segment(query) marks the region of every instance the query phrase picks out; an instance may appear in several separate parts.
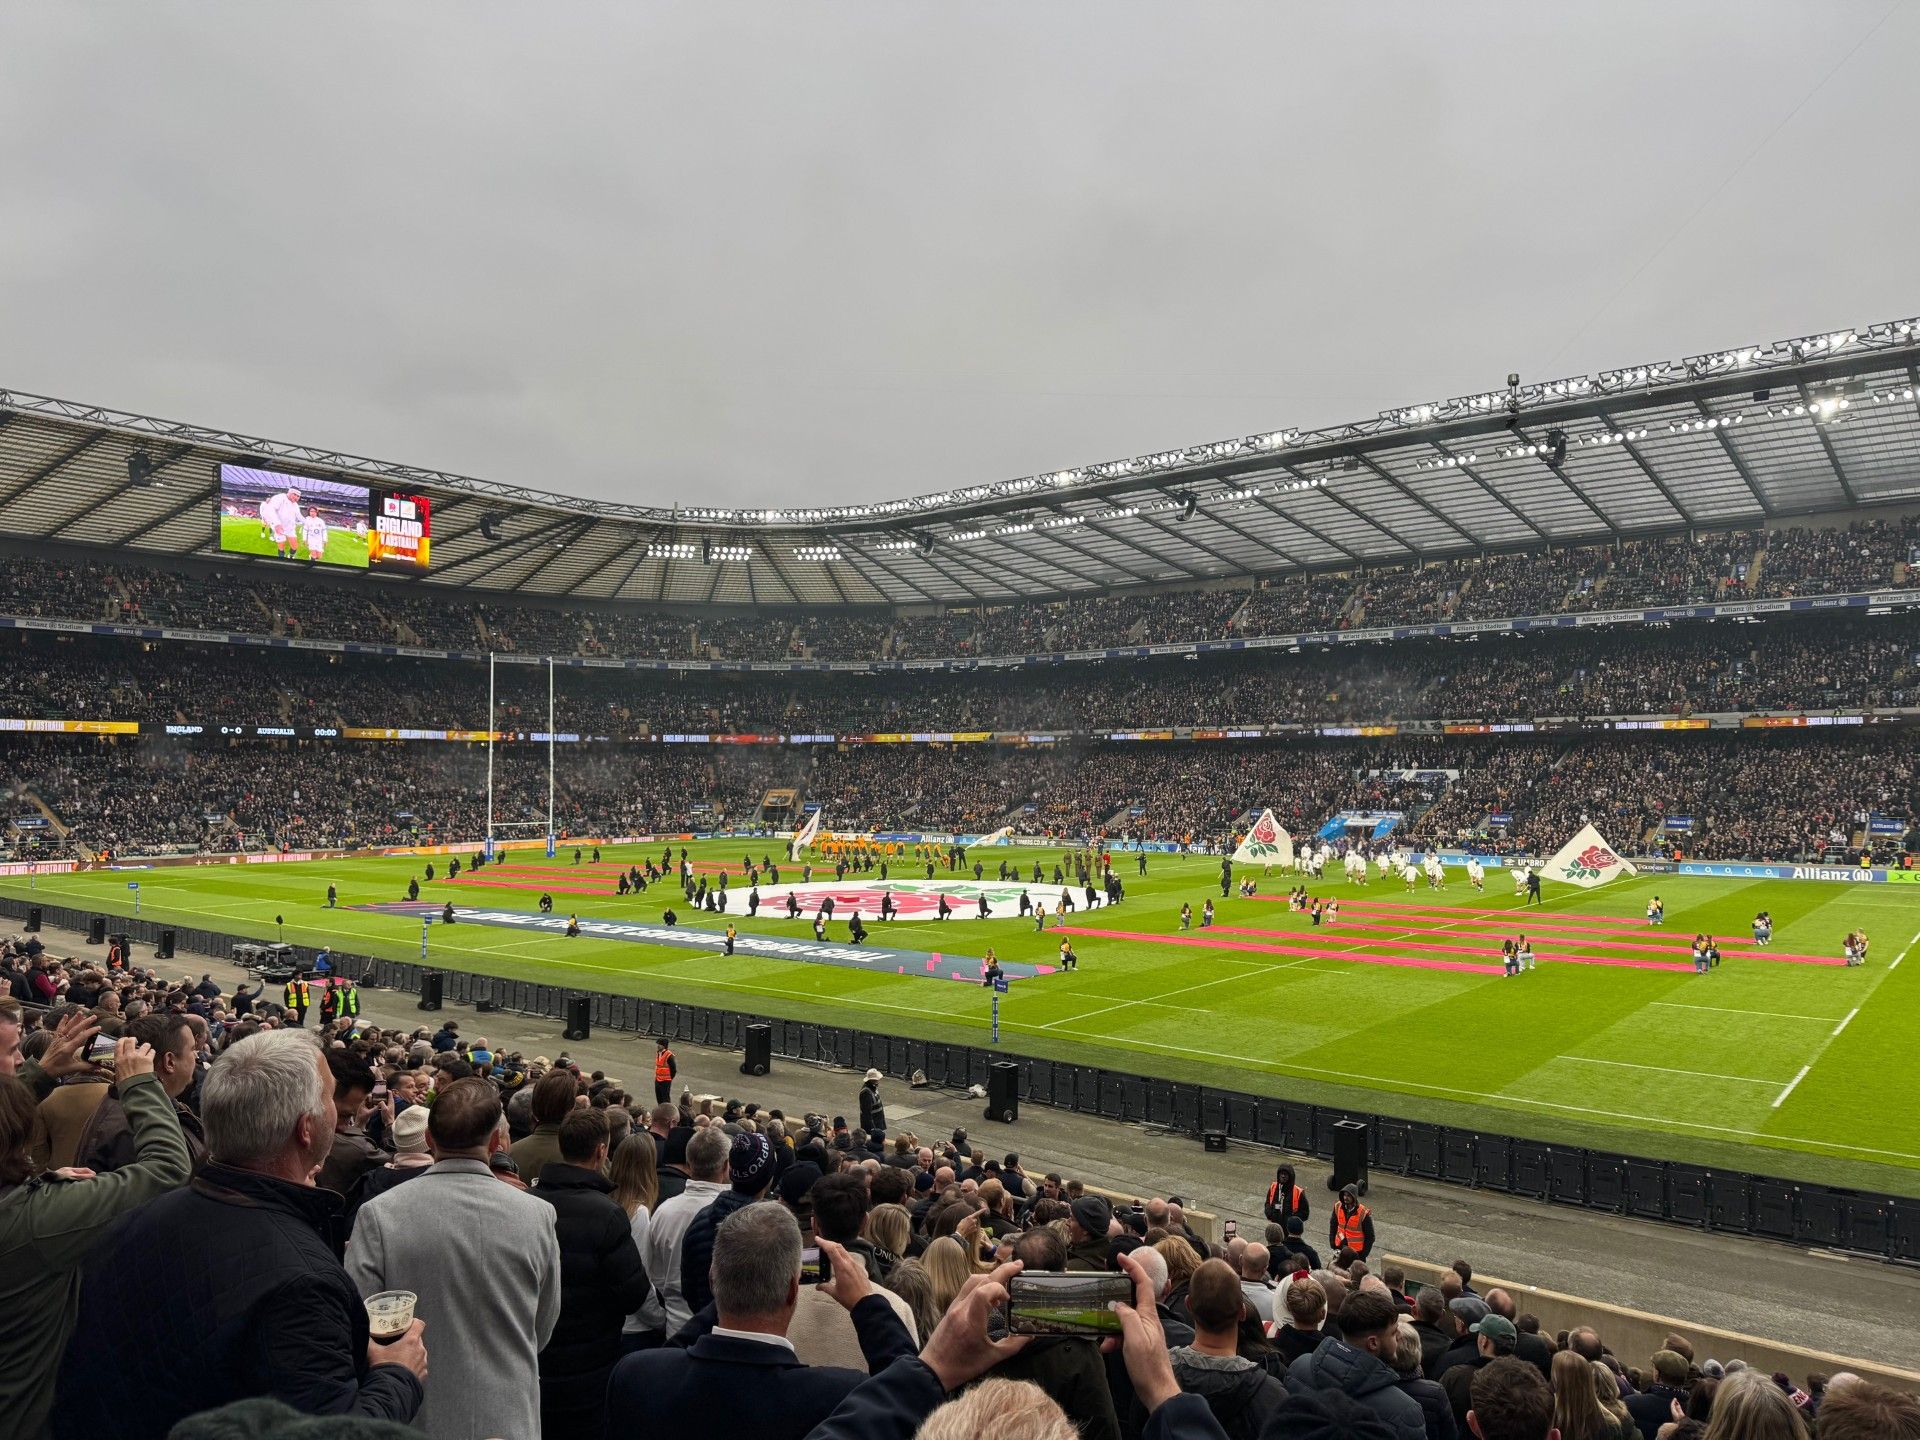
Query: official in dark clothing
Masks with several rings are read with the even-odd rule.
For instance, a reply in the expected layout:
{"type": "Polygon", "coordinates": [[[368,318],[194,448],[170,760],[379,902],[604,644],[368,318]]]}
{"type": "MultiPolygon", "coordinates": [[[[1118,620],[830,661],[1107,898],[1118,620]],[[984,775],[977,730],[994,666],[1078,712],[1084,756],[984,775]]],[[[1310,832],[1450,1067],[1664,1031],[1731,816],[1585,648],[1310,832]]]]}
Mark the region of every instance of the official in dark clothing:
{"type": "Polygon", "coordinates": [[[1297,1217],[1304,1224],[1310,1216],[1310,1201],[1304,1189],[1298,1185],[1294,1168],[1287,1163],[1276,1167],[1275,1178],[1266,1193],[1264,1208],[1265,1217],[1269,1222],[1286,1225],[1289,1220],[1297,1217]]]}
{"type": "Polygon", "coordinates": [[[370,1347],[367,1311],[341,1263],[343,1199],[306,1181],[333,1145],[333,1080],[312,1040],[295,1030],[259,1032],[234,1044],[216,1061],[201,1089],[201,1107],[211,1159],[192,1183],[137,1210],[95,1255],[82,1287],[79,1321],[62,1366],[52,1432],[62,1440],[161,1440],[184,1417],[249,1397],[272,1396],[310,1415],[345,1415],[406,1423],[419,1408],[427,1356],[417,1328],[391,1346],[370,1347]],[[262,1113],[288,1116],[287,1130],[263,1141],[262,1113]]]}
{"type": "Polygon", "coordinates": [[[879,1088],[883,1076],[878,1069],[868,1069],[859,1096],[860,1125],[871,1135],[884,1135],[887,1125],[884,1103],[881,1098],[879,1088]]]}
{"type": "Polygon", "coordinates": [[[612,1198],[612,1184],[604,1175],[610,1133],[604,1110],[576,1109],[560,1123],[560,1162],[545,1165],[533,1194],[554,1206],[561,1259],[561,1310],[551,1338],[539,1357],[542,1433],[593,1440],[604,1434],[607,1379],[620,1352],[623,1321],[645,1301],[651,1287],[626,1214],[612,1198]]]}

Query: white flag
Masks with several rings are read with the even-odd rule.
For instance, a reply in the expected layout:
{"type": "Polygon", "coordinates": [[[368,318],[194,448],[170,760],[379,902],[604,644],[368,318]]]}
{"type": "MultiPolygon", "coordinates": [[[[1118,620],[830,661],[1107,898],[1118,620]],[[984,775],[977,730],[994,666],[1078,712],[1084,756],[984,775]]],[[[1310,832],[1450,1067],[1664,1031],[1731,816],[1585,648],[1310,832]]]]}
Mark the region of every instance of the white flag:
{"type": "Polygon", "coordinates": [[[1266,809],[1260,816],[1231,857],[1235,863],[1256,863],[1264,865],[1291,865],[1294,859],[1294,847],[1289,833],[1277,821],[1271,809],[1266,809]]]}
{"type": "Polygon", "coordinates": [[[794,837],[790,846],[790,860],[797,860],[804,849],[812,842],[820,827],[823,811],[817,808],[809,817],[801,829],[794,837]]]}
{"type": "Polygon", "coordinates": [[[981,837],[975,842],[976,846],[992,846],[1009,844],[1013,830],[1010,824],[981,837]]]}
{"type": "Polygon", "coordinates": [[[1547,862],[1542,871],[1543,878],[1567,883],[1583,889],[1597,887],[1620,875],[1636,875],[1638,869],[1614,850],[1590,823],[1580,831],[1547,862]]]}

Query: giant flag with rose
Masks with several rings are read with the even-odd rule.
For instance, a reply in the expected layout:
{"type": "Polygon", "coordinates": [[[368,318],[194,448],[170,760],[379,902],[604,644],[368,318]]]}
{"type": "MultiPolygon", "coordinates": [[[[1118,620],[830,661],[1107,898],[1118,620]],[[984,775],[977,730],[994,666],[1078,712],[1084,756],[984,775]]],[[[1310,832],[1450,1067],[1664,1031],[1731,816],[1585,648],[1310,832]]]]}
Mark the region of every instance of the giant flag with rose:
{"type": "Polygon", "coordinates": [[[1619,876],[1638,874],[1637,869],[1608,844],[1593,825],[1589,824],[1582,829],[1543,866],[1542,875],[1544,879],[1559,881],[1584,889],[1597,887],[1619,876]]]}
{"type": "Polygon", "coordinates": [[[1235,863],[1288,866],[1294,862],[1294,849],[1290,834],[1277,821],[1271,808],[1263,811],[1231,857],[1235,863]]]}

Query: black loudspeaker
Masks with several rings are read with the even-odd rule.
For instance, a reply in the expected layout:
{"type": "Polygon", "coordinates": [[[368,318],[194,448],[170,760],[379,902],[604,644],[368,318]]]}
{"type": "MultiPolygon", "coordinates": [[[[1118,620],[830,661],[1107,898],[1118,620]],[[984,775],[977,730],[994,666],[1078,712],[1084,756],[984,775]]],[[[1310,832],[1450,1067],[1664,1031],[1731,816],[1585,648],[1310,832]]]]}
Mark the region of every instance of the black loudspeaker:
{"type": "Polygon", "coordinates": [[[591,998],[584,995],[573,995],[566,998],[564,1038],[573,1041],[589,1039],[591,1031],[591,998]]]}
{"type": "Polygon", "coordinates": [[[1367,1194],[1369,1127],[1363,1122],[1345,1120],[1334,1123],[1333,1131],[1333,1164],[1328,1183],[1330,1189],[1337,1191],[1349,1183],[1354,1184],[1361,1195],[1367,1194]]]}
{"type": "Polygon", "coordinates": [[[493,1013],[496,1009],[494,1002],[489,999],[482,998],[474,1001],[474,1008],[477,1013],[493,1013]]]}
{"type": "Polygon", "coordinates": [[[1225,1132],[1209,1130],[1203,1133],[1203,1143],[1205,1151],[1209,1153],[1225,1153],[1228,1147],[1228,1137],[1225,1132]]]}
{"type": "Polygon", "coordinates": [[[988,1086],[988,1103],[984,1113],[986,1119],[1011,1124],[1018,1117],[1019,1067],[1010,1061],[993,1062],[989,1069],[988,1086]]]}
{"type": "Polygon", "coordinates": [[[744,1035],[744,1058],[740,1067],[741,1073],[752,1076],[763,1076],[770,1070],[772,1030],[770,1024],[761,1022],[747,1025],[744,1035]]]}
{"type": "Polygon", "coordinates": [[[101,945],[105,943],[106,937],[106,919],[101,916],[94,916],[89,918],[88,929],[88,943],[92,945],[101,945]]]}
{"type": "Polygon", "coordinates": [[[28,908],[25,926],[26,932],[36,932],[41,929],[43,916],[42,907],[36,905],[28,908]]]}
{"type": "Polygon", "coordinates": [[[176,930],[169,928],[161,929],[155,948],[154,959],[170,959],[174,958],[176,946],[176,930]]]}
{"type": "Polygon", "coordinates": [[[427,972],[421,975],[420,988],[420,997],[417,1008],[424,1011],[437,1011],[442,1009],[444,977],[440,972],[427,972]]]}

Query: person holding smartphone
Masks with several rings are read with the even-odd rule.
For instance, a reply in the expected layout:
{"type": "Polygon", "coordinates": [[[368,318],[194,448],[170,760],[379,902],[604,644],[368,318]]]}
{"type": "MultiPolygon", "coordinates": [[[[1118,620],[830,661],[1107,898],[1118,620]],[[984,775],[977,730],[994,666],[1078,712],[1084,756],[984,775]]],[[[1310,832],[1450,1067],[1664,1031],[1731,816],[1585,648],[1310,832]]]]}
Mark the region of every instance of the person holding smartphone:
{"type": "Polygon", "coordinates": [[[161,1194],[185,1184],[191,1172],[189,1154],[172,1101],[154,1075],[153,1049],[125,1036],[115,1043],[112,1059],[120,1098],[133,1131],[134,1161],[104,1177],[76,1167],[35,1175],[27,1158],[37,1093],[50,1092],[58,1079],[87,1072],[86,1050],[98,1031],[92,1014],[74,1011],[62,1021],[39,1065],[28,1064],[20,1077],[0,1077],[0,1302],[6,1313],[35,1319],[7,1327],[0,1341],[0,1406],[15,1434],[44,1434],[54,1399],[56,1369],[77,1318],[82,1265],[121,1216],[161,1194]]]}

